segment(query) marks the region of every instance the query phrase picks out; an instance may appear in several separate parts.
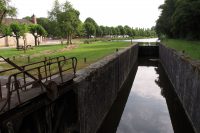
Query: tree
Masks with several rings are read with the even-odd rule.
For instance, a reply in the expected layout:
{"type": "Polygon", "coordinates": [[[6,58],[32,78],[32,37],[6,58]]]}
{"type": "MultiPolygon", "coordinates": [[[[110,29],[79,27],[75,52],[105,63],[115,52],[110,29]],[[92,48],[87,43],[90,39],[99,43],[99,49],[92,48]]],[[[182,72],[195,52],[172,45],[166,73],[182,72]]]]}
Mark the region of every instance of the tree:
{"type": "Polygon", "coordinates": [[[177,1],[176,5],[176,9],[172,17],[172,31],[175,38],[185,38],[191,40],[193,40],[200,39],[200,24],[199,26],[200,18],[200,1],[198,0],[183,0],[181,1],[177,1]]]}
{"type": "Polygon", "coordinates": [[[79,11],[78,11],[72,7],[72,5],[67,0],[64,4],[60,5],[58,1],[59,0],[56,0],[54,4],[54,7],[50,13],[49,11],[49,18],[52,23],[53,23],[56,28],[57,34],[59,35],[56,35],[63,38],[66,37],[67,39],[67,44],[72,44],[72,36],[77,33],[80,23],[79,15],[80,15],[79,11]]]}
{"type": "Polygon", "coordinates": [[[110,28],[112,32],[112,34],[115,38],[116,34],[116,29],[113,27],[110,28]]]}
{"type": "Polygon", "coordinates": [[[101,37],[103,36],[103,31],[101,27],[99,25],[96,30],[96,36],[101,37]]]}
{"type": "Polygon", "coordinates": [[[86,19],[84,23],[90,23],[94,25],[96,30],[98,26],[98,25],[93,18],[90,17],[86,18],[86,19]]]}
{"type": "Polygon", "coordinates": [[[120,29],[117,27],[115,27],[116,35],[119,36],[120,34],[120,29]]]}
{"type": "Polygon", "coordinates": [[[89,17],[85,20],[84,25],[85,31],[88,38],[89,38],[93,35],[94,36],[96,36],[97,31],[98,33],[97,29],[98,31],[98,26],[96,22],[90,17],[89,17]]]}
{"type": "Polygon", "coordinates": [[[80,20],[80,24],[79,24],[77,29],[76,32],[76,36],[81,37],[85,36],[84,31],[84,25],[80,20]]]}
{"type": "Polygon", "coordinates": [[[58,26],[57,22],[54,20],[52,20],[52,21],[47,18],[42,18],[44,17],[40,18],[37,18],[37,23],[43,27],[48,34],[46,35],[49,37],[60,37],[61,32],[60,34],[60,28],[58,26]]]}
{"type": "Polygon", "coordinates": [[[157,33],[159,36],[163,34],[167,35],[169,37],[173,37],[172,28],[172,17],[175,11],[176,7],[176,1],[178,0],[165,0],[165,3],[158,8],[162,10],[162,11],[160,16],[158,20],[157,19],[156,28],[157,33]]]}
{"type": "Polygon", "coordinates": [[[29,25],[29,32],[34,36],[35,42],[35,46],[39,45],[38,40],[39,37],[44,36],[47,34],[45,30],[41,25],[37,24],[33,24],[29,25]]]}
{"type": "Polygon", "coordinates": [[[57,21],[57,17],[58,15],[61,11],[61,6],[58,0],[55,0],[54,3],[53,9],[49,12],[48,11],[49,17],[49,19],[52,21],[57,21]]]}
{"type": "Polygon", "coordinates": [[[79,11],[75,10],[67,0],[66,3],[65,2],[63,10],[59,15],[58,13],[57,19],[59,24],[60,24],[59,26],[61,30],[62,35],[63,37],[67,37],[67,44],[72,44],[72,39],[73,33],[74,35],[77,31],[80,24],[79,15],[80,15],[79,11]]]}
{"type": "Polygon", "coordinates": [[[10,6],[9,4],[10,0],[0,0],[0,25],[1,25],[3,18],[7,16],[15,16],[17,12],[15,7],[10,6]]]}
{"type": "Polygon", "coordinates": [[[129,37],[133,37],[133,33],[131,28],[127,25],[125,26],[124,27],[124,28],[126,32],[126,33],[129,37]]]}
{"type": "Polygon", "coordinates": [[[16,8],[13,7],[9,5],[9,2],[11,1],[7,0],[0,0],[0,38],[7,37],[5,36],[11,35],[11,32],[9,26],[3,25],[2,26],[2,21],[4,17],[9,16],[15,16],[16,14],[16,8]]]}
{"type": "MultiPolygon", "coordinates": [[[[52,10],[49,12],[48,13],[49,26],[49,30],[46,29],[48,33],[48,35],[52,36],[53,38],[57,37],[55,38],[60,38],[62,37],[61,32],[58,21],[57,16],[58,18],[58,15],[61,11],[61,6],[58,0],[55,0],[54,3],[52,10]]],[[[40,22],[37,24],[39,24],[44,25],[40,23],[40,22]]]]}
{"type": "Polygon", "coordinates": [[[119,24],[118,28],[120,32],[120,36],[121,34],[124,38],[125,32],[124,27],[120,25],[119,24]]]}
{"type": "Polygon", "coordinates": [[[10,26],[2,25],[0,25],[0,38],[5,38],[3,37],[10,36],[11,35],[11,31],[10,26]]]}
{"type": "Polygon", "coordinates": [[[162,9],[162,12],[158,20],[157,19],[156,30],[159,36],[163,34],[171,38],[182,38],[186,39],[195,40],[200,39],[200,33],[199,35],[200,29],[200,24],[199,26],[200,16],[200,1],[198,0],[166,0],[164,4],[160,6],[160,9],[162,9]]]}
{"type": "Polygon", "coordinates": [[[19,39],[22,35],[23,37],[27,31],[27,26],[24,24],[20,24],[15,22],[10,25],[11,32],[14,34],[12,36],[16,38],[17,43],[16,47],[18,50],[19,46],[19,39]]]}
{"type": "Polygon", "coordinates": [[[94,25],[93,24],[89,22],[85,22],[84,24],[84,28],[87,36],[89,38],[91,38],[91,36],[96,34],[96,30],[94,25]]]}

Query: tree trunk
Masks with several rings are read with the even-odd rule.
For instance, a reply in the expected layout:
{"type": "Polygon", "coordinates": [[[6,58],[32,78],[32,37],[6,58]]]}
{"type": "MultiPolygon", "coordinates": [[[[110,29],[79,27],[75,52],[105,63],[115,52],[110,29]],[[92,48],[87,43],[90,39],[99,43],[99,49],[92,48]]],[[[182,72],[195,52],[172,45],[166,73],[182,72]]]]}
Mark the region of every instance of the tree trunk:
{"type": "Polygon", "coordinates": [[[26,45],[27,47],[26,42],[25,38],[23,38],[24,42],[24,53],[26,53],[26,45]]]}
{"type": "Polygon", "coordinates": [[[5,9],[0,16],[0,26],[2,22],[2,21],[5,16],[7,11],[5,9]]]}
{"type": "Polygon", "coordinates": [[[37,46],[37,36],[34,36],[35,42],[35,46],[37,46]]]}
{"type": "Polygon", "coordinates": [[[70,44],[72,44],[72,35],[70,35],[70,44]]]}
{"type": "Polygon", "coordinates": [[[67,46],[69,43],[69,35],[67,35],[67,46]]]}
{"type": "Polygon", "coordinates": [[[17,50],[19,47],[19,37],[16,37],[17,44],[16,45],[17,50]]]}

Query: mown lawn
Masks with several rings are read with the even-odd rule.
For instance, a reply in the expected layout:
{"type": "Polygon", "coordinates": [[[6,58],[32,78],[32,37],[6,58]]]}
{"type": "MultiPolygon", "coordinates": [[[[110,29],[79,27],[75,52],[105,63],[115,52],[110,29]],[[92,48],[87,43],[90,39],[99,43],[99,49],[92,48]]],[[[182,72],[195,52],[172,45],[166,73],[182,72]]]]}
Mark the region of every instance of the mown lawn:
{"type": "Polygon", "coordinates": [[[188,41],[184,40],[172,39],[168,39],[162,42],[167,45],[169,47],[177,50],[178,51],[185,51],[185,53],[186,55],[191,57],[191,58],[196,60],[200,60],[200,41],[188,41]]]}
{"type": "MultiPolygon", "coordinates": [[[[42,60],[46,57],[54,57],[63,55],[69,57],[77,57],[78,61],[78,67],[79,69],[84,67],[106,56],[115,52],[116,52],[116,48],[121,49],[125,48],[131,45],[130,42],[94,42],[96,43],[88,44],[82,44],[76,45],[76,48],[70,49],[71,48],[66,48],[66,45],[59,45],[61,44],[53,45],[45,45],[37,47],[36,47],[32,50],[30,49],[26,51],[26,53],[23,52],[25,51],[19,51],[13,48],[14,49],[1,49],[0,51],[0,55],[11,59],[12,61],[14,55],[15,57],[15,62],[19,65],[27,64],[27,57],[30,56],[31,60],[31,62],[34,62],[42,60]],[[84,63],[84,58],[88,59],[87,60],[87,63],[84,63]]],[[[1,67],[5,68],[9,67],[5,64],[0,64],[1,67]]]]}

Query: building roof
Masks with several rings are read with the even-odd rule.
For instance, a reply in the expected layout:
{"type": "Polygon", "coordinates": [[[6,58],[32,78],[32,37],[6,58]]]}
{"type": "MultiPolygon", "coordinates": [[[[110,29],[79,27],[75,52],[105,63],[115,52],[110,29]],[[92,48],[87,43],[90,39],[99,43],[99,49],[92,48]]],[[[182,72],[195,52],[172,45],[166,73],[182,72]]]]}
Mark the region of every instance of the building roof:
{"type": "Polygon", "coordinates": [[[2,24],[9,25],[15,22],[17,22],[21,24],[34,24],[30,21],[25,19],[19,19],[9,18],[5,18],[2,20],[2,24]]]}

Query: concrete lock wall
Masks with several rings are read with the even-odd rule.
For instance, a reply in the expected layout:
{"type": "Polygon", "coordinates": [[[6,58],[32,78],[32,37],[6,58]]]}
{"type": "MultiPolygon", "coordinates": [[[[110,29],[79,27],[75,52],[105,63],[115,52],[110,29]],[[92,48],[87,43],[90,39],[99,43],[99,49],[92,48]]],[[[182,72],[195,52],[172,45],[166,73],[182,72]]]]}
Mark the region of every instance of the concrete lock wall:
{"type": "Polygon", "coordinates": [[[179,98],[185,110],[185,111],[189,118],[193,126],[196,133],[200,133],[200,82],[200,62],[196,62],[183,55],[182,53],[176,52],[176,51],[166,47],[164,45],[160,45],[159,48],[160,59],[163,66],[164,67],[167,74],[172,83],[179,98]]]}
{"type": "MultiPolygon", "coordinates": [[[[103,121],[104,118],[109,111],[121,88],[124,83],[127,79],[132,68],[137,68],[138,49],[138,45],[136,45],[115,53],[93,64],[88,67],[77,72],[77,76],[74,80],[74,82],[72,82],[55,86],[53,85],[51,90],[55,90],[53,91],[45,91],[19,106],[15,108],[4,113],[0,114],[0,133],[9,133],[13,132],[20,133],[64,133],[69,132],[92,133],[96,132],[103,121]],[[58,94],[54,97],[52,99],[50,93],[54,94],[54,91],[58,94]]],[[[29,90],[33,91],[34,94],[34,90],[29,90]]]]}
{"type": "Polygon", "coordinates": [[[138,45],[136,45],[107,57],[100,61],[78,72],[78,76],[75,80],[76,85],[76,89],[78,100],[78,117],[79,129],[81,133],[95,133],[98,129],[107,113],[111,107],[119,92],[121,87],[127,78],[129,73],[135,64],[137,66],[138,52],[138,45]]]}

